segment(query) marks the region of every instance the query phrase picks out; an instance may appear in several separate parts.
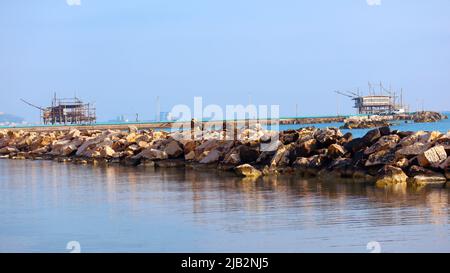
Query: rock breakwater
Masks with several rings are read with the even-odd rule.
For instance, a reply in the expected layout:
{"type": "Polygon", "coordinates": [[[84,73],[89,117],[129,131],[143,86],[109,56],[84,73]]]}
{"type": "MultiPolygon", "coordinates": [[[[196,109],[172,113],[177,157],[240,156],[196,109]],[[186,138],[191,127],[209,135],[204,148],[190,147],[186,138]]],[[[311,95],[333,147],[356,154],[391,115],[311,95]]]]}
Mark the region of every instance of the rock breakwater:
{"type": "Polygon", "coordinates": [[[194,132],[189,131],[172,133],[131,128],[127,131],[113,130],[80,130],[44,132],[10,131],[6,130],[0,131],[0,156],[4,158],[17,159],[49,159],[64,162],[103,164],[120,164],[134,166],[140,165],[160,167],[203,166],[234,172],[238,175],[252,179],[264,176],[284,174],[296,174],[304,176],[318,176],[327,178],[348,178],[376,183],[381,186],[398,183],[437,184],[445,183],[450,177],[449,167],[450,133],[444,134],[437,132],[407,132],[391,131],[389,127],[374,128],[361,138],[353,138],[351,133],[343,134],[336,128],[319,129],[310,127],[280,132],[268,131],[257,124],[250,128],[234,130],[235,134],[230,139],[223,131],[194,132]]]}

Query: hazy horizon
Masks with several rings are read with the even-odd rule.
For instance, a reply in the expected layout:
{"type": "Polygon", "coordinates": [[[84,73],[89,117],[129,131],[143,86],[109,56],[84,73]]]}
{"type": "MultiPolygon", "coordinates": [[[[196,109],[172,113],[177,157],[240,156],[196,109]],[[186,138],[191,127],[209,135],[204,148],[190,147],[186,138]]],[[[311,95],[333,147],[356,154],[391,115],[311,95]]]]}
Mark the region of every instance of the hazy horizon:
{"type": "Polygon", "coordinates": [[[99,121],[107,121],[122,115],[132,119],[137,112],[141,119],[149,120],[155,118],[155,97],[160,96],[161,111],[170,111],[175,104],[192,105],[194,96],[202,96],[205,104],[247,104],[249,100],[256,104],[279,104],[281,116],[294,116],[297,103],[299,116],[347,114],[355,113],[351,99],[335,94],[333,90],[353,90],[358,87],[367,94],[369,81],[404,90],[404,100],[413,110],[422,109],[449,111],[450,87],[450,2],[446,0],[422,1],[418,0],[406,1],[385,0],[379,1],[354,0],[344,1],[272,1],[264,0],[235,1],[169,1],[165,0],[116,2],[103,0],[55,0],[33,1],[18,0],[0,3],[0,112],[21,116],[32,123],[39,120],[39,111],[21,102],[21,97],[39,106],[49,106],[54,92],[63,97],[70,97],[75,94],[87,102],[95,102],[99,121]]]}

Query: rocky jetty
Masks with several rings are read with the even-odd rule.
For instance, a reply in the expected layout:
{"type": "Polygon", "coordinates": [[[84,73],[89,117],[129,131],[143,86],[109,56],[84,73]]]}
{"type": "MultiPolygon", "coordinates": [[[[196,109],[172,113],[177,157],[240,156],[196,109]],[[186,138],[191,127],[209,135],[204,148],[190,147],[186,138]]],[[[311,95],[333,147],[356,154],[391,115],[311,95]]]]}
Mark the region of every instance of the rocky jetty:
{"type": "Polygon", "coordinates": [[[121,164],[133,166],[139,165],[156,167],[205,166],[233,172],[240,176],[253,179],[260,177],[287,173],[305,176],[318,176],[326,178],[348,178],[376,183],[380,186],[398,183],[437,184],[445,183],[449,177],[450,132],[446,134],[438,132],[407,132],[391,131],[389,127],[376,128],[368,132],[364,137],[354,139],[350,133],[342,134],[338,128],[319,129],[312,127],[280,132],[268,131],[257,125],[247,129],[236,129],[232,139],[220,131],[190,131],[169,133],[160,131],[140,130],[130,127],[128,131],[112,130],[73,130],[64,132],[58,131],[52,132],[0,131],[0,156],[4,158],[17,159],[49,159],[64,162],[103,164],[121,164]]]}
{"type": "Polygon", "coordinates": [[[412,118],[416,123],[420,123],[435,122],[439,121],[443,119],[447,119],[448,117],[440,113],[436,112],[426,111],[422,111],[424,112],[418,112],[413,115],[412,118]]]}
{"type": "Polygon", "coordinates": [[[355,116],[344,120],[344,125],[339,128],[344,129],[367,129],[372,128],[387,127],[391,125],[388,121],[393,120],[393,116],[371,116],[369,117],[365,116],[361,117],[355,116]]]}

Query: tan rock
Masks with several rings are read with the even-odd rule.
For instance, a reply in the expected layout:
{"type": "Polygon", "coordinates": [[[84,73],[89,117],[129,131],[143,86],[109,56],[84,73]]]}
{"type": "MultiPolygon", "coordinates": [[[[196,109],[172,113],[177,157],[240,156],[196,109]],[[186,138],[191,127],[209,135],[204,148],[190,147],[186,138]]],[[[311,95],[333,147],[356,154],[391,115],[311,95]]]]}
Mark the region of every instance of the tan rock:
{"type": "Polygon", "coordinates": [[[328,155],[329,155],[335,158],[342,156],[345,154],[345,150],[341,145],[335,144],[331,144],[328,148],[328,155]]]}
{"type": "Polygon", "coordinates": [[[138,132],[138,128],[135,126],[128,126],[128,130],[130,134],[133,133],[137,133],[138,132]]]}
{"type": "Polygon", "coordinates": [[[239,175],[245,177],[252,177],[256,178],[261,176],[262,174],[263,173],[252,166],[248,164],[244,164],[239,166],[238,165],[235,169],[235,172],[239,175]]]}
{"type": "Polygon", "coordinates": [[[0,148],[2,148],[8,146],[10,142],[10,139],[6,137],[5,137],[1,139],[0,140],[0,148]]]}
{"type": "Polygon", "coordinates": [[[109,146],[104,146],[102,150],[100,151],[100,155],[103,157],[107,158],[109,157],[113,157],[115,155],[115,151],[109,146]]]}
{"type": "Polygon", "coordinates": [[[190,140],[184,143],[184,153],[187,154],[191,152],[192,151],[194,151],[197,145],[198,144],[194,141],[190,140]]]}
{"type": "Polygon", "coordinates": [[[127,143],[130,144],[135,143],[136,141],[137,136],[136,133],[131,133],[127,135],[125,139],[126,139],[127,143]]]}
{"type": "Polygon", "coordinates": [[[153,140],[161,139],[166,137],[166,133],[161,131],[157,131],[152,133],[153,140]]]}
{"type": "Polygon", "coordinates": [[[5,155],[3,154],[8,154],[20,152],[19,151],[17,148],[8,146],[6,147],[4,147],[0,149],[0,154],[5,155]]]}
{"type": "Polygon", "coordinates": [[[304,156],[304,157],[309,156],[312,152],[312,151],[316,149],[317,143],[318,142],[314,139],[309,139],[299,144],[297,150],[298,148],[299,155],[304,156]]]}
{"type": "Polygon", "coordinates": [[[199,163],[204,164],[208,164],[218,162],[221,154],[219,150],[215,149],[214,150],[207,152],[207,154],[203,159],[199,161],[199,163]]]}
{"type": "Polygon", "coordinates": [[[400,139],[401,138],[397,135],[385,135],[387,136],[382,136],[377,142],[365,150],[364,153],[367,155],[378,152],[382,150],[386,150],[395,148],[400,139]]]}
{"type": "Polygon", "coordinates": [[[158,150],[152,148],[148,148],[144,150],[137,155],[136,154],[136,158],[140,158],[142,157],[153,160],[158,160],[167,159],[168,157],[166,153],[164,151],[158,150]]]}
{"type": "Polygon", "coordinates": [[[170,158],[177,158],[183,154],[184,152],[183,150],[177,141],[174,140],[167,144],[167,145],[164,150],[165,152],[169,157],[170,158]]]}
{"type": "Polygon", "coordinates": [[[48,152],[49,151],[49,147],[47,146],[42,146],[44,147],[37,148],[31,151],[30,154],[35,155],[42,155],[48,152]]]}
{"type": "Polygon", "coordinates": [[[402,147],[406,147],[414,144],[417,143],[419,138],[424,135],[427,135],[427,132],[423,131],[419,131],[415,133],[402,139],[399,143],[402,147]]]}
{"type": "Polygon", "coordinates": [[[422,153],[417,157],[420,166],[425,167],[431,166],[437,168],[443,161],[447,159],[447,155],[445,150],[443,146],[439,145],[429,149],[422,153]]]}
{"type": "Polygon", "coordinates": [[[64,146],[60,149],[60,150],[59,154],[65,156],[67,156],[71,154],[75,151],[77,150],[77,146],[74,144],[68,144],[64,146]]]}
{"type": "Polygon", "coordinates": [[[418,141],[422,143],[430,143],[435,141],[443,136],[443,135],[441,132],[437,131],[431,131],[433,132],[428,132],[425,134],[419,136],[418,141]]]}
{"type": "Polygon", "coordinates": [[[145,142],[151,142],[152,139],[150,135],[146,134],[142,134],[144,135],[138,135],[140,136],[136,137],[136,142],[138,143],[142,141],[145,142]]]}
{"type": "Polygon", "coordinates": [[[140,147],[136,144],[131,144],[133,145],[129,145],[127,148],[128,152],[129,151],[135,152],[140,149],[140,147]]]}
{"type": "Polygon", "coordinates": [[[381,150],[381,151],[371,154],[365,164],[365,166],[370,167],[368,166],[382,165],[393,164],[395,161],[396,156],[395,155],[392,151],[388,150],[381,150]]]}
{"type": "Polygon", "coordinates": [[[76,153],[77,156],[83,155],[84,152],[89,148],[91,148],[96,145],[101,143],[110,137],[113,134],[109,131],[106,131],[101,134],[102,135],[87,138],[83,143],[78,149],[76,153]]]}
{"type": "Polygon", "coordinates": [[[196,152],[192,151],[187,154],[185,154],[185,160],[190,161],[194,160],[195,158],[195,153],[196,152]]]}
{"type": "Polygon", "coordinates": [[[64,148],[70,145],[71,140],[69,139],[65,139],[61,140],[58,140],[54,142],[51,146],[52,150],[51,150],[50,154],[54,155],[58,155],[62,154],[64,148]]]}
{"type": "Polygon", "coordinates": [[[239,153],[239,149],[237,148],[233,148],[225,157],[223,161],[224,164],[234,165],[238,165],[241,161],[239,153]]]}
{"type": "Polygon", "coordinates": [[[149,147],[149,143],[145,141],[140,141],[136,144],[141,148],[145,148],[149,147]]]}
{"type": "Polygon", "coordinates": [[[395,166],[403,169],[409,166],[409,160],[406,158],[402,158],[400,159],[395,162],[395,166]]]}
{"type": "Polygon", "coordinates": [[[447,179],[443,174],[439,173],[435,173],[433,174],[426,174],[418,175],[414,176],[413,181],[415,183],[418,185],[440,184],[442,184],[446,183],[447,179]]]}
{"type": "Polygon", "coordinates": [[[80,137],[81,133],[79,130],[75,129],[72,129],[66,134],[65,139],[69,139],[69,140],[80,137]]]}
{"type": "Polygon", "coordinates": [[[285,166],[289,165],[290,160],[290,156],[291,150],[295,147],[294,144],[294,143],[291,144],[282,146],[277,150],[270,163],[270,167],[272,168],[280,166],[285,166]]]}
{"type": "Polygon", "coordinates": [[[391,184],[402,183],[406,183],[408,178],[408,176],[399,168],[387,165],[383,168],[382,173],[379,177],[376,182],[376,185],[380,187],[386,186],[391,184]]]}
{"type": "Polygon", "coordinates": [[[416,156],[422,153],[428,149],[430,148],[430,144],[426,144],[418,142],[415,143],[400,149],[396,151],[396,156],[398,157],[407,156],[416,156]]]}

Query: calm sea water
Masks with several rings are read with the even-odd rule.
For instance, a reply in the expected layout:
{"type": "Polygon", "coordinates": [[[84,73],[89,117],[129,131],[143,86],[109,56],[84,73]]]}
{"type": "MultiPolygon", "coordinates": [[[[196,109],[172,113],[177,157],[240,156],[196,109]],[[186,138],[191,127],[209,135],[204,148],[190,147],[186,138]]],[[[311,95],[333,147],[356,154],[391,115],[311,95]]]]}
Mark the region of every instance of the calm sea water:
{"type": "Polygon", "coordinates": [[[100,167],[58,163],[50,161],[22,161],[0,160],[0,252],[68,252],[65,245],[70,241],[79,241],[82,252],[306,252],[368,252],[365,245],[373,240],[380,243],[382,252],[450,252],[449,200],[450,190],[446,188],[405,188],[379,189],[370,185],[341,181],[323,181],[303,179],[296,177],[280,177],[253,182],[243,181],[231,174],[203,170],[137,168],[114,166],[100,167]]]}
{"type": "MultiPolygon", "coordinates": [[[[369,252],[365,246],[373,240],[380,244],[382,252],[450,252],[449,185],[445,188],[427,187],[423,188],[403,187],[380,189],[370,185],[345,181],[323,181],[290,176],[262,179],[255,182],[244,181],[231,174],[211,170],[159,169],[136,167],[76,165],[45,161],[0,160],[0,252],[68,252],[66,246],[69,241],[79,241],[82,252],[369,252]]],[[[450,129],[448,120],[437,124],[420,125],[435,130],[446,131],[450,129]]],[[[405,130],[416,130],[419,125],[409,124],[405,130]]]]}

